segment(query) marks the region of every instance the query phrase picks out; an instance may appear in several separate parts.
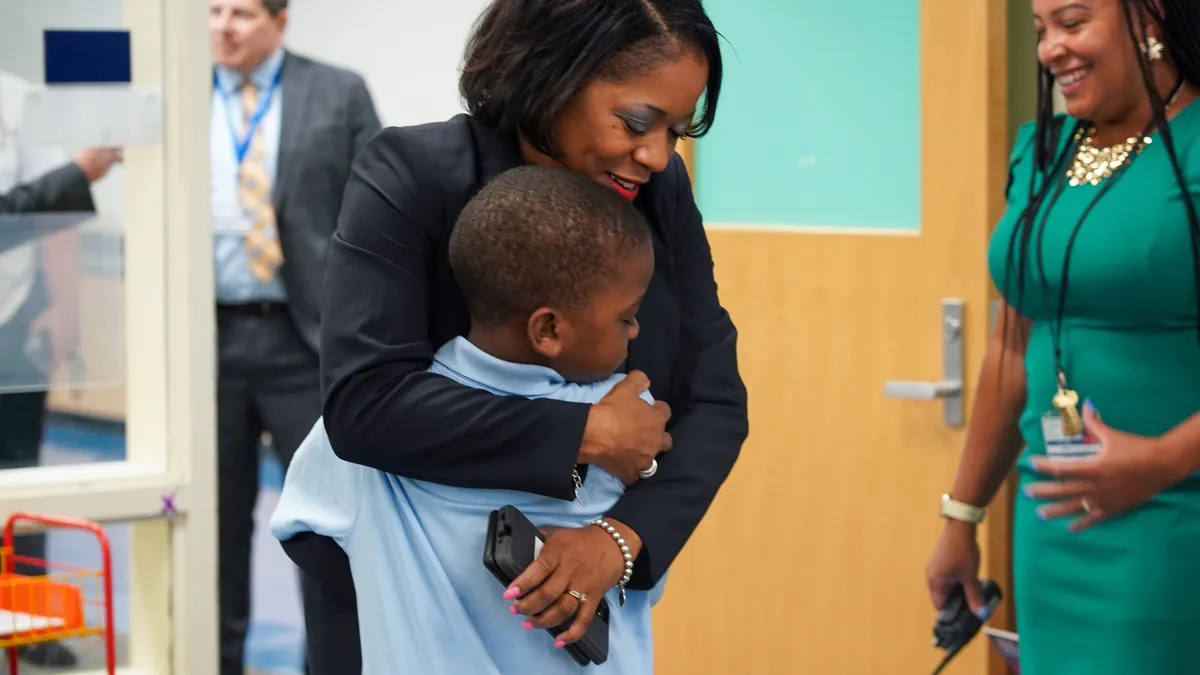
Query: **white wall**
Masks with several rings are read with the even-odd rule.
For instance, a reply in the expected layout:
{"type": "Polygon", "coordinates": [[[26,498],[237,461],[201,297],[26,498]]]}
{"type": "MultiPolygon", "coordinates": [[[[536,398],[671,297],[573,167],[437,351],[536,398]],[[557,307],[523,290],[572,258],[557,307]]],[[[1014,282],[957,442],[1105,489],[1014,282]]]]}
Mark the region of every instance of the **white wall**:
{"type": "MultiPolygon", "coordinates": [[[[298,52],[355,70],[365,77],[384,125],[402,126],[446,119],[464,110],[457,92],[459,67],[465,42],[474,21],[488,3],[484,0],[291,0],[287,45],[298,52]]],[[[56,0],[28,0],[50,2],[56,0]]]]}
{"type": "Polygon", "coordinates": [[[122,0],[0,0],[0,69],[7,70],[35,82],[42,82],[44,75],[42,43],[42,31],[48,29],[120,29],[122,24],[122,0]]]}

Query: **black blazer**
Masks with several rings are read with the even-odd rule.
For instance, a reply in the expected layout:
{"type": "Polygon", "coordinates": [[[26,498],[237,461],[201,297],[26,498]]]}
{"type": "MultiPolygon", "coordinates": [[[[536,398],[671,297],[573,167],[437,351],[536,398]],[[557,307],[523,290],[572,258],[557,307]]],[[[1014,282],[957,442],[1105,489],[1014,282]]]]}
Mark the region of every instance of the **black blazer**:
{"type": "MultiPolygon", "coordinates": [[[[470,317],[448,262],[448,237],[464,204],[490,179],[523,162],[515,139],[460,114],[449,121],[407,128],[389,128],[373,138],[354,163],[330,251],[322,305],[321,352],[324,422],[335,452],[345,460],[406,477],[460,486],[517,490],[569,500],[573,498],[572,474],[589,409],[585,404],[495,396],[425,371],[439,345],[468,331],[470,317]]],[[[629,588],[648,589],[668,568],[701,519],[734,464],[748,431],[747,395],[736,364],[736,328],[718,300],[710,249],[682,159],[675,155],[666,171],[654,176],[634,201],[653,228],[656,269],[639,313],[640,335],[630,346],[628,368],[647,372],[654,396],[671,404],[674,449],[660,458],[657,476],[631,486],[609,515],[634,529],[645,543],[629,588]]]]}

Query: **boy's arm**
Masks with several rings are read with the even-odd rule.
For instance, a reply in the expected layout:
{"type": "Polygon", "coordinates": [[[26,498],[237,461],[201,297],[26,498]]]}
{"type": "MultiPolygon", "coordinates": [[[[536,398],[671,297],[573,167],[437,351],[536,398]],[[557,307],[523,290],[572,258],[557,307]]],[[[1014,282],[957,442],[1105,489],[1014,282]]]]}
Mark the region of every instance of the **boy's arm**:
{"type": "Polygon", "coordinates": [[[324,430],[322,421],[318,420],[309,436],[301,445],[288,468],[279,501],[270,519],[270,529],[277,540],[285,541],[297,535],[308,533],[328,536],[342,545],[353,531],[370,469],[341,460],[334,454],[324,430]]]}

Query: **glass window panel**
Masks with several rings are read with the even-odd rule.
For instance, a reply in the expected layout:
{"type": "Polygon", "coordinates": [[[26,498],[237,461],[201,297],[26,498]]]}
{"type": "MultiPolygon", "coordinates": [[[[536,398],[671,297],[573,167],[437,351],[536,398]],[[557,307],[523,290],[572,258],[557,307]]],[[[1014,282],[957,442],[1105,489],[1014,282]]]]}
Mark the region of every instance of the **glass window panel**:
{"type": "Polygon", "coordinates": [[[36,213],[0,217],[0,429],[0,469],[118,461],[126,459],[124,424],[127,410],[125,272],[126,233],[135,230],[142,236],[162,226],[162,181],[140,181],[142,175],[162,174],[163,157],[158,138],[161,102],[157,87],[100,86],[96,87],[46,86],[43,35],[45,30],[133,30],[133,82],[160,78],[162,46],[160,31],[146,36],[145,26],[131,24],[131,0],[55,0],[47,2],[0,1],[0,171],[0,195],[18,185],[37,184],[38,179],[69,164],[82,152],[107,140],[121,145],[121,128],[129,128],[133,108],[138,108],[152,135],[126,151],[127,164],[118,164],[89,186],[94,213],[74,199],[60,199],[42,208],[69,213],[36,213]]]}

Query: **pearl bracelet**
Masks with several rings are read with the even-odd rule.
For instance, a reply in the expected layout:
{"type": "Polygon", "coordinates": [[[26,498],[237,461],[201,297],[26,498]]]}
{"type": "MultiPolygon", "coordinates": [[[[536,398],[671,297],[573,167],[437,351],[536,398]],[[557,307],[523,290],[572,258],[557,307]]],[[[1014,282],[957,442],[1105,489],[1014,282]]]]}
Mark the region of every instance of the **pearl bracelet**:
{"type": "Polygon", "coordinates": [[[612,525],[602,518],[598,518],[589,523],[603,529],[612,537],[619,547],[624,559],[624,572],[622,577],[617,584],[620,594],[620,604],[623,605],[626,600],[626,593],[625,586],[632,576],[634,565],[634,559],[624,538],[612,525]]]}

